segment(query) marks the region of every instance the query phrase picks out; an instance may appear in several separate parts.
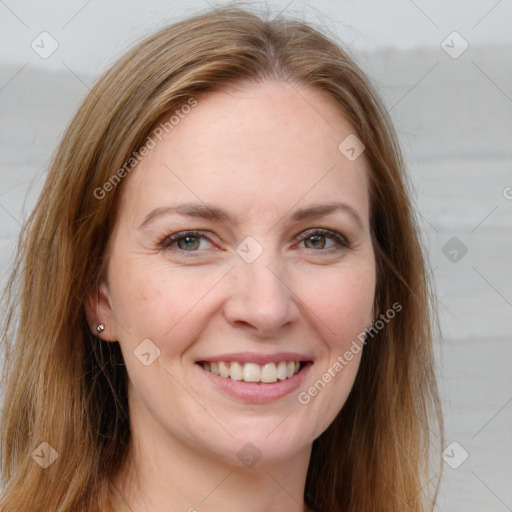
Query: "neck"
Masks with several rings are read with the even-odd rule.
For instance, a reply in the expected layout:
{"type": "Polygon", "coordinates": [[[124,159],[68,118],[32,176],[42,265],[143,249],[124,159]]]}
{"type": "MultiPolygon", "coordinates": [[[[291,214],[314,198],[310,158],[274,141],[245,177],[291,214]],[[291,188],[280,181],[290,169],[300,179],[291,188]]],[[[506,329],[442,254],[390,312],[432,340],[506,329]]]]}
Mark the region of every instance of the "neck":
{"type": "Polygon", "coordinates": [[[311,445],[306,446],[285,460],[268,460],[264,457],[251,467],[237,464],[188,443],[156,428],[149,436],[147,427],[132,423],[131,428],[132,435],[129,453],[124,465],[112,480],[113,486],[119,491],[131,512],[237,512],[242,509],[246,512],[308,512],[303,499],[307,472],[311,451],[311,445]]]}

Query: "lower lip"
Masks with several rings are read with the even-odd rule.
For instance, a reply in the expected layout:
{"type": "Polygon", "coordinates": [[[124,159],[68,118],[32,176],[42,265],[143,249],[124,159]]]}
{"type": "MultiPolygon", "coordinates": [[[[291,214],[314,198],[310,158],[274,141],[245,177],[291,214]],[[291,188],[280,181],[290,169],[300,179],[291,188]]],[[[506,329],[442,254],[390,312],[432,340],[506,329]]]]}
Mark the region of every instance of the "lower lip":
{"type": "Polygon", "coordinates": [[[278,400],[292,393],[298,389],[307,375],[312,364],[309,362],[296,374],[291,377],[284,380],[273,383],[253,383],[242,381],[237,381],[215,375],[198,364],[199,370],[215,385],[223,391],[232,396],[249,403],[266,403],[278,400]]]}

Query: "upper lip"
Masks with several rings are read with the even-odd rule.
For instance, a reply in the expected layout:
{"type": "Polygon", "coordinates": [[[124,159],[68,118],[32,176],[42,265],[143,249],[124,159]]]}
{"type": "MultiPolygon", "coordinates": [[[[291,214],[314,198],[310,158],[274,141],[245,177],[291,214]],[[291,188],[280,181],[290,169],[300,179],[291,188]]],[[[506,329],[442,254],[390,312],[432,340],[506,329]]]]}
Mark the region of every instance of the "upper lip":
{"type": "Polygon", "coordinates": [[[204,357],[196,360],[197,363],[202,362],[216,362],[220,361],[229,362],[250,362],[258,364],[263,364],[272,362],[291,361],[302,361],[306,362],[313,361],[313,359],[310,355],[293,352],[279,352],[268,354],[249,352],[239,352],[237,353],[231,353],[204,357]]]}

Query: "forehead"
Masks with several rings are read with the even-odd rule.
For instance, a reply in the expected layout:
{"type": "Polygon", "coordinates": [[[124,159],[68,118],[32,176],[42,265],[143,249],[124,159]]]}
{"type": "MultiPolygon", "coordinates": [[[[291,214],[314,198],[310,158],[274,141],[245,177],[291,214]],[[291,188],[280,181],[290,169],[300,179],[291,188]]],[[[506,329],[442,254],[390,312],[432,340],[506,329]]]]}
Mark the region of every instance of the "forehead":
{"type": "Polygon", "coordinates": [[[318,90],[283,82],[255,85],[243,85],[234,90],[210,93],[196,98],[196,107],[174,113],[172,129],[159,140],[155,139],[156,145],[132,172],[124,186],[121,209],[129,203],[130,216],[137,216],[149,208],[178,201],[200,201],[229,205],[239,214],[278,211],[280,207],[288,209],[299,200],[304,207],[308,202],[350,200],[364,218],[368,212],[367,195],[367,173],[364,155],[352,162],[339,150],[339,146],[354,130],[339,108],[327,94],[318,90]]]}

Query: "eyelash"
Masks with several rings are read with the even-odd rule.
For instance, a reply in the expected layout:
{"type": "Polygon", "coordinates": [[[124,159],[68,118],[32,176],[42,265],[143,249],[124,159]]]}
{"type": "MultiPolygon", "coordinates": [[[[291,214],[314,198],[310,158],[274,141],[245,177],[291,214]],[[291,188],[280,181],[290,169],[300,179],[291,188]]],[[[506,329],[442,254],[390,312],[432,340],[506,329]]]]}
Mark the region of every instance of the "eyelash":
{"type": "MultiPolygon", "coordinates": [[[[318,252],[330,253],[334,250],[351,249],[351,243],[342,235],[340,233],[322,228],[312,228],[303,232],[294,239],[296,241],[303,241],[313,236],[317,236],[318,235],[333,239],[338,246],[339,247],[332,247],[324,250],[322,249],[317,250],[309,249],[313,251],[318,252]]],[[[204,238],[209,239],[204,232],[195,230],[186,230],[167,236],[162,240],[160,241],[159,246],[163,249],[169,249],[172,245],[174,243],[188,236],[204,238]]],[[[190,251],[174,248],[188,256],[188,252],[191,257],[194,253],[201,252],[198,250],[190,251]]]]}

